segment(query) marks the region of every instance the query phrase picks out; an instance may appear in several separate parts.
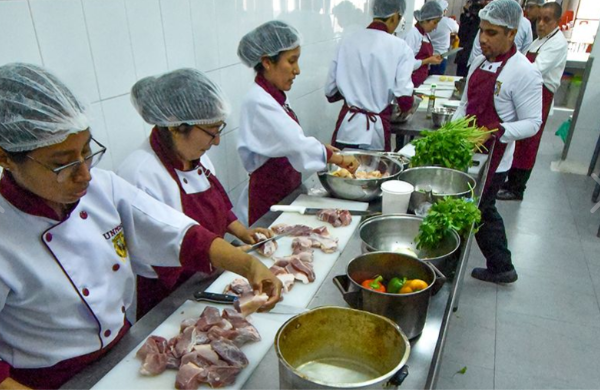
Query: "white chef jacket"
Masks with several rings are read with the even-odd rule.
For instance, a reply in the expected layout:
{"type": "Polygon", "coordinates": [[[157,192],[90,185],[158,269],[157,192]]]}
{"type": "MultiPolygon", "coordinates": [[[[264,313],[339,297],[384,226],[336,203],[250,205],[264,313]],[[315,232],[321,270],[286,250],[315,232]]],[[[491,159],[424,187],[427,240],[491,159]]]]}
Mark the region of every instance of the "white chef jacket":
{"type": "Polygon", "coordinates": [[[132,266],[147,261],[160,266],[180,266],[179,254],[183,238],[190,227],[197,225],[195,221],[152,198],[111,172],[93,168],[91,181],[86,194],[71,212],[68,218],[61,222],[48,218],[24,213],[0,195],[0,207],[5,211],[0,216],[0,233],[2,237],[0,248],[0,358],[15,368],[32,368],[49,367],[61,361],[97,351],[113,341],[124,324],[124,312],[132,303],[135,287],[135,276],[132,266]]]}
{"type": "MultiPolygon", "coordinates": [[[[238,144],[237,149],[245,170],[250,174],[262,166],[271,158],[287,157],[293,168],[300,172],[310,173],[326,169],[327,163],[327,154],[325,146],[315,138],[306,136],[300,125],[290,117],[283,107],[266,91],[259,85],[254,83],[242,102],[238,144]]],[[[241,222],[247,226],[248,220],[248,182],[240,197],[235,209],[235,213],[241,222]]]]}
{"type": "MultiPolygon", "coordinates": [[[[518,49],[521,53],[526,54],[533,40],[533,35],[531,23],[527,18],[523,16],[520,21],[520,22],[514,42],[518,49]]],[[[474,41],[473,47],[469,58],[468,65],[469,66],[472,64],[475,58],[482,54],[480,40],[479,42],[480,31],[478,31],[474,41]]]]}
{"type": "MultiPolygon", "coordinates": [[[[338,92],[344,97],[348,105],[357,107],[373,113],[379,113],[388,107],[396,97],[411,96],[413,91],[413,85],[411,77],[415,60],[411,50],[403,40],[383,31],[372,29],[364,29],[343,40],[339,46],[330,67],[325,89],[326,96],[333,96],[338,92]]],[[[367,116],[363,114],[357,114],[350,120],[353,113],[348,113],[341,124],[337,136],[337,142],[349,144],[357,144],[366,149],[381,150],[385,148],[384,129],[380,118],[376,116],[376,122],[369,122],[369,131],[367,131],[367,116]]]]}
{"type": "MultiPolygon", "coordinates": [[[[511,168],[515,146],[515,141],[533,136],[540,128],[542,121],[542,76],[538,69],[534,67],[522,53],[518,52],[509,59],[499,76],[497,82],[501,83],[499,93],[494,95],[494,104],[498,115],[502,121],[502,127],[506,130],[499,141],[507,144],[504,155],[496,172],[501,173],[507,171],[511,168]]],[[[466,112],[469,81],[474,71],[481,66],[485,69],[495,73],[502,62],[489,63],[482,54],[474,62],[470,70],[460,104],[452,120],[466,116],[466,112]]]]}
{"type": "Polygon", "coordinates": [[[433,45],[434,53],[439,54],[445,53],[449,50],[450,46],[450,34],[457,34],[459,30],[459,25],[454,19],[444,16],[437,25],[436,29],[429,33],[429,36],[433,45]]]}
{"type": "Polygon", "coordinates": [[[431,42],[429,34],[424,35],[420,32],[416,26],[413,26],[408,32],[403,39],[411,50],[412,50],[414,62],[413,67],[413,71],[416,70],[422,66],[422,60],[418,60],[414,59],[420,50],[423,42],[431,42]]]}
{"type": "Polygon", "coordinates": [[[543,78],[543,83],[552,93],[556,92],[560,85],[560,81],[566,65],[568,50],[568,43],[562,32],[557,28],[543,38],[539,38],[534,41],[529,48],[529,52],[537,53],[534,64],[541,73],[543,78]]]}

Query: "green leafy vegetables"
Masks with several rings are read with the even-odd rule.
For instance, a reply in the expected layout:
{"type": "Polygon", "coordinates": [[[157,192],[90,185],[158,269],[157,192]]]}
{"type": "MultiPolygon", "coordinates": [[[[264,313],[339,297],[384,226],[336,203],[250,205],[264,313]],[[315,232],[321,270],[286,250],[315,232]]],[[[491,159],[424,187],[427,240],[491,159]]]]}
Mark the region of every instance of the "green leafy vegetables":
{"type": "Polygon", "coordinates": [[[414,141],[415,149],[415,155],[411,161],[411,166],[415,167],[420,166],[440,166],[465,171],[472,165],[472,160],[475,149],[481,150],[482,145],[492,132],[497,130],[489,130],[484,127],[477,127],[475,116],[469,116],[449,122],[437,130],[423,130],[421,133],[422,137],[414,141]]]}

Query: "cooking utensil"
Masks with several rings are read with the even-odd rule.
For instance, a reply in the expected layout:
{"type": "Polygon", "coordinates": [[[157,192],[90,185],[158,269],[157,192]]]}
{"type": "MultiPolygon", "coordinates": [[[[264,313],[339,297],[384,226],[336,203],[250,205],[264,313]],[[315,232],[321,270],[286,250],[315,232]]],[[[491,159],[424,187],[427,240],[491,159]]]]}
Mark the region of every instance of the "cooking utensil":
{"type": "Polygon", "coordinates": [[[440,55],[441,57],[446,58],[463,50],[463,48],[461,47],[459,47],[448,51],[441,54],[440,55]]]}
{"type": "Polygon", "coordinates": [[[283,234],[276,235],[272,237],[268,238],[257,243],[252,245],[251,246],[247,251],[246,249],[246,253],[249,253],[257,249],[261,246],[270,241],[274,241],[279,239],[280,238],[288,235],[290,233],[281,233],[283,234]]]}
{"type": "Polygon", "coordinates": [[[458,249],[460,245],[460,236],[453,230],[442,239],[436,249],[417,249],[415,238],[417,237],[423,218],[416,216],[404,214],[389,214],[373,217],[364,221],[359,226],[359,236],[363,243],[362,247],[363,253],[368,252],[382,251],[403,253],[405,254],[414,253],[420,260],[433,265],[439,268],[444,268],[447,261],[458,249]]]}
{"type": "Polygon", "coordinates": [[[432,119],[433,123],[436,127],[440,127],[451,121],[453,115],[454,115],[455,111],[454,109],[446,108],[435,108],[432,112],[432,119]]]}
{"type": "Polygon", "coordinates": [[[318,178],[323,186],[333,197],[351,200],[362,201],[369,201],[381,196],[381,191],[380,186],[384,181],[396,179],[403,169],[402,164],[397,160],[376,152],[369,152],[355,151],[351,152],[345,151],[342,155],[352,155],[359,161],[360,165],[359,169],[367,171],[379,170],[385,177],[377,179],[361,179],[341,178],[331,174],[341,168],[332,164],[328,164],[326,170],[318,173],[318,178]]]}
{"type": "Polygon", "coordinates": [[[361,255],[350,261],[347,267],[346,275],[339,275],[334,278],[334,283],[342,294],[345,301],[354,308],[385,316],[397,323],[410,340],[421,334],[425,324],[430,297],[436,294],[442,287],[446,279],[435,267],[413,257],[398,253],[388,252],[373,252],[361,255]],[[421,279],[427,283],[428,287],[422,290],[405,294],[383,293],[368,289],[360,284],[376,275],[381,275],[386,282],[395,277],[405,277],[409,279],[421,279]]]}
{"type": "Polygon", "coordinates": [[[469,196],[472,190],[476,185],[476,181],[467,173],[452,169],[440,167],[417,167],[405,170],[398,175],[398,180],[406,181],[412,184],[415,188],[409,204],[409,210],[413,211],[419,208],[420,205],[426,202],[433,204],[447,196],[452,197],[462,197],[469,196]]]}
{"type": "Polygon", "coordinates": [[[279,361],[279,377],[281,389],[300,389],[385,388],[389,389],[398,387],[409,373],[405,365],[410,353],[410,344],[400,328],[388,319],[374,314],[348,308],[323,306],[289,319],[279,330],[275,338],[275,348],[279,361]]]}
{"type": "MultiPolygon", "coordinates": [[[[284,212],[295,212],[300,214],[309,215],[315,215],[320,212],[326,209],[314,208],[310,208],[302,206],[282,205],[274,205],[270,207],[270,211],[277,212],[279,211],[284,212]]],[[[348,210],[351,215],[356,215],[360,216],[369,215],[373,212],[366,210],[348,210]]]]}
{"type": "MultiPolygon", "coordinates": [[[[194,293],[194,297],[196,301],[203,301],[221,304],[233,304],[239,297],[233,295],[214,293],[202,291],[194,293]]],[[[305,312],[307,309],[299,307],[282,304],[279,303],[267,313],[280,314],[290,314],[294,315],[305,312]]]]}

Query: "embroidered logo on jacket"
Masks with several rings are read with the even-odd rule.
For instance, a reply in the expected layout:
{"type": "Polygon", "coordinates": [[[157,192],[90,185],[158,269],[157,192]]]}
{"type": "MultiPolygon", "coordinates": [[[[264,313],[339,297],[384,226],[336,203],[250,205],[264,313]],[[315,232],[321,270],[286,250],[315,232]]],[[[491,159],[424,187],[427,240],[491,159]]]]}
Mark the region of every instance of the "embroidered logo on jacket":
{"type": "Polygon", "coordinates": [[[114,248],[117,255],[123,259],[127,258],[128,254],[126,242],[122,225],[120,225],[103,234],[103,235],[106,240],[111,240],[114,248]]]}
{"type": "Polygon", "coordinates": [[[494,94],[495,96],[499,96],[500,92],[501,92],[502,82],[500,81],[496,81],[496,84],[494,94]]]}

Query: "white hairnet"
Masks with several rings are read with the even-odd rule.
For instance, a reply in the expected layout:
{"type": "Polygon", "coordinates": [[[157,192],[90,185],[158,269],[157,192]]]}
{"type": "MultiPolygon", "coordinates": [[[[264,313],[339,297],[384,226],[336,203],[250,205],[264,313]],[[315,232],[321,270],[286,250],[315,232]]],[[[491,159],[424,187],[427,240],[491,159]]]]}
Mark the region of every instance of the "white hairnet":
{"type": "Polygon", "coordinates": [[[444,10],[438,2],[434,1],[430,1],[425,3],[421,9],[414,12],[414,16],[417,21],[425,21],[433,19],[442,18],[444,10]]]}
{"type": "Polygon", "coordinates": [[[147,123],[163,127],[175,127],[184,123],[192,125],[212,124],[225,120],[230,111],[229,103],[220,87],[199,70],[186,68],[177,70],[158,76],[151,76],[140,80],[133,85],[131,92],[131,101],[138,112],[147,123]]]}
{"type": "Polygon", "coordinates": [[[294,49],[298,47],[302,44],[302,37],[296,28],[284,22],[275,20],[263,24],[246,34],[241,40],[238,46],[238,56],[243,63],[249,67],[254,67],[259,64],[263,56],[272,57],[278,55],[280,52],[294,49]]]}
{"type": "Polygon", "coordinates": [[[374,0],[372,8],[373,18],[387,18],[397,13],[403,15],[405,11],[406,7],[406,0],[374,0]]]}
{"type": "Polygon", "coordinates": [[[478,12],[481,20],[485,20],[494,25],[507,27],[511,29],[518,29],[523,12],[520,5],[514,0],[494,0],[478,12]]]}
{"type": "Polygon", "coordinates": [[[40,67],[34,65],[22,63],[12,63],[0,67],[0,147],[9,152],[15,152],[28,151],[63,142],[69,135],[83,131],[89,128],[89,122],[83,104],[79,102],[68,88],[52,74],[40,67]]]}
{"type": "Polygon", "coordinates": [[[545,0],[528,0],[526,3],[526,5],[532,5],[543,6],[545,4],[545,0]]]}
{"type": "Polygon", "coordinates": [[[445,0],[435,0],[439,3],[443,10],[447,10],[449,5],[449,3],[445,0]]]}

